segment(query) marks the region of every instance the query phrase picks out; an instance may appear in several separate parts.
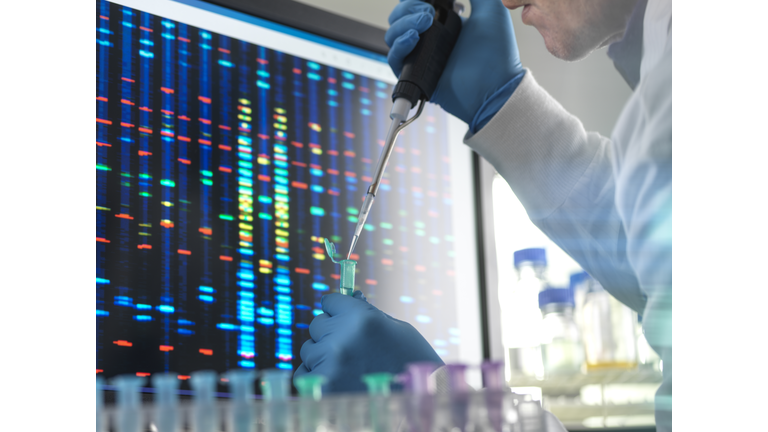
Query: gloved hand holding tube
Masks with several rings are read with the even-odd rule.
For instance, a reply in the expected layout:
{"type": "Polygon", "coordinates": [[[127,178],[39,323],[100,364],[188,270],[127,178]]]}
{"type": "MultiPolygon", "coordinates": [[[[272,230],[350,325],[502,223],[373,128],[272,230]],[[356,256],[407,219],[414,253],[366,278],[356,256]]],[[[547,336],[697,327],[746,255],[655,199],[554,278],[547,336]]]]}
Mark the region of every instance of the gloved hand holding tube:
{"type": "Polygon", "coordinates": [[[363,392],[366,388],[361,378],[365,374],[383,372],[398,374],[404,370],[406,364],[414,362],[433,362],[438,365],[444,364],[427,340],[409,323],[395,319],[368,303],[361,291],[356,291],[352,297],[336,293],[325,295],[321,300],[324,313],[315,317],[309,327],[310,338],[301,348],[300,355],[303,362],[295,372],[294,379],[307,374],[323,375],[327,380],[327,392],[363,392]]]}
{"type": "MultiPolygon", "coordinates": [[[[439,105],[445,110],[470,125],[470,132],[476,132],[501,108],[522,79],[525,72],[521,64],[510,15],[500,0],[471,0],[472,11],[470,17],[463,20],[462,29],[444,70],[430,101],[439,105]]],[[[387,60],[396,76],[400,76],[405,58],[416,46],[420,35],[430,27],[434,14],[433,6],[420,0],[405,0],[398,4],[389,16],[390,27],[385,35],[385,42],[391,47],[387,60]]]]}

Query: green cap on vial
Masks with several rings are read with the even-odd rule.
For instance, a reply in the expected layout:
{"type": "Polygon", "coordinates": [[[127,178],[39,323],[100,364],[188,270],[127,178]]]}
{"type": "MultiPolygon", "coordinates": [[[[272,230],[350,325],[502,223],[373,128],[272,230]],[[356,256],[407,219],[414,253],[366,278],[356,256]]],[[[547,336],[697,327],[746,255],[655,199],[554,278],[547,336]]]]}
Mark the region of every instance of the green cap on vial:
{"type": "Polygon", "coordinates": [[[394,377],[391,373],[383,372],[379,373],[364,374],[361,379],[367,386],[369,395],[379,395],[388,396],[390,393],[390,385],[394,377]]]}
{"type": "Polygon", "coordinates": [[[294,384],[298,391],[300,396],[304,398],[311,398],[315,400],[320,400],[322,396],[322,386],[327,380],[324,376],[307,374],[295,378],[294,384]]]}

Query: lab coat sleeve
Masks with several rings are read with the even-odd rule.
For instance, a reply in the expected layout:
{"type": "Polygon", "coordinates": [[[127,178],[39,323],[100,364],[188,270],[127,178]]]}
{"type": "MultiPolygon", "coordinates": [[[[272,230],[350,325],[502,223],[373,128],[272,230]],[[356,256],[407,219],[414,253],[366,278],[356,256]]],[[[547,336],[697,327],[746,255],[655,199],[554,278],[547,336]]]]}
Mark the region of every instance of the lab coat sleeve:
{"type": "Polygon", "coordinates": [[[538,84],[529,69],[516,91],[497,114],[477,134],[465,136],[465,143],[487,160],[508,183],[525,208],[532,222],[595,278],[616,298],[641,314],[645,305],[645,299],[627,255],[627,234],[618,213],[615,201],[616,184],[613,172],[610,140],[596,133],[586,131],[580,121],[568,112],[538,84]]]}

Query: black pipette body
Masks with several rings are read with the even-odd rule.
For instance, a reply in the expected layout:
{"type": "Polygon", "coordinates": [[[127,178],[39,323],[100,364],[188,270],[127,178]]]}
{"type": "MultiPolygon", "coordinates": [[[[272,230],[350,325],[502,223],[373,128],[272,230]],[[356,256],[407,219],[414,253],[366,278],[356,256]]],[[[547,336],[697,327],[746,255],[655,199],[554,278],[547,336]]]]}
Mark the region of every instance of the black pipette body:
{"type": "Polygon", "coordinates": [[[415,48],[406,56],[399,80],[393,91],[393,108],[390,116],[393,123],[389,130],[369,188],[359,214],[356,228],[348,254],[348,259],[353,252],[377,193],[383,174],[392,151],[397,134],[420,114],[425,102],[430,100],[436,88],[460,33],[462,22],[456,10],[455,0],[426,0],[436,9],[432,25],[421,35],[415,48]],[[421,100],[419,111],[413,118],[406,120],[409,110],[414,108],[421,100]]]}

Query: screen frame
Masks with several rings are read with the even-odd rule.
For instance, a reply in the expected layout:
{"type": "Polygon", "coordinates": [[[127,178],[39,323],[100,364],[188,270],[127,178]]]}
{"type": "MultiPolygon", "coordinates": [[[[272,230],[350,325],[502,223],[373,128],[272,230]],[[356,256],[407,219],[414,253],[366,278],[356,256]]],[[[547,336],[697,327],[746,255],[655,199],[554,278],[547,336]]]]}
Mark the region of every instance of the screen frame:
{"type": "Polygon", "coordinates": [[[385,30],[302,3],[291,0],[201,0],[207,3],[223,7],[287,26],[350,45],[384,55],[388,54],[389,49],[384,40],[385,30]]]}

